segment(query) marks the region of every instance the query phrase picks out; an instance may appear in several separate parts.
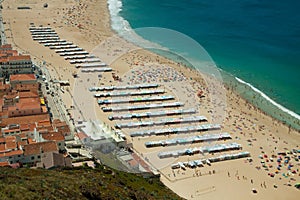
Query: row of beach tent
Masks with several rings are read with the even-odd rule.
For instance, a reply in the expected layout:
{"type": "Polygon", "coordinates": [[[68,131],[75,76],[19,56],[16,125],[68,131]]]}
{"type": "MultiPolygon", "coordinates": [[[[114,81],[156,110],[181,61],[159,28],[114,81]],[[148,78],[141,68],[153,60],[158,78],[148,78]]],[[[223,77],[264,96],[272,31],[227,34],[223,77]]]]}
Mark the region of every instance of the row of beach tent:
{"type": "Polygon", "coordinates": [[[62,56],[67,60],[72,64],[76,64],[75,67],[78,68],[93,68],[91,69],[80,70],[83,72],[98,72],[111,71],[112,69],[108,67],[106,67],[107,65],[98,58],[89,54],[89,53],[82,48],[79,47],[71,42],[68,42],[65,40],[60,39],[56,32],[49,27],[41,27],[31,26],[29,29],[31,33],[33,40],[37,41],[45,46],[55,50],[55,52],[62,56]],[[102,69],[96,69],[98,68],[104,68],[102,69]]]}
{"type": "Polygon", "coordinates": [[[119,129],[126,128],[142,127],[149,126],[168,125],[174,124],[185,123],[191,123],[196,122],[207,121],[207,118],[203,116],[189,116],[191,117],[175,118],[165,118],[155,121],[142,121],[136,122],[118,123],[114,126],[119,129]]]}
{"type": "Polygon", "coordinates": [[[129,91],[123,91],[105,92],[94,94],[94,97],[98,98],[105,97],[110,97],[127,96],[132,96],[145,95],[160,94],[165,93],[165,90],[163,89],[156,89],[154,90],[145,90],[129,91]]]}
{"type": "Polygon", "coordinates": [[[209,146],[198,147],[181,149],[172,151],[161,152],[157,154],[160,159],[172,157],[177,157],[186,155],[190,155],[199,154],[220,152],[224,151],[233,150],[238,150],[242,149],[242,146],[240,144],[236,143],[230,143],[226,144],[216,144],[209,146]]]}
{"type": "Polygon", "coordinates": [[[229,133],[225,132],[226,133],[207,134],[203,135],[199,135],[181,138],[176,138],[164,140],[154,141],[149,141],[145,143],[145,146],[148,148],[163,146],[169,146],[180,145],[196,143],[214,141],[231,139],[231,135],[229,133]]]}
{"type": "Polygon", "coordinates": [[[118,112],[125,111],[142,110],[151,109],[166,108],[175,107],[179,107],[184,105],[184,103],[178,102],[171,102],[169,103],[161,103],[149,104],[128,106],[124,106],[108,107],[104,107],[101,109],[105,112],[118,112]]]}
{"type": "Polygon", "coordinates": [[[217,124],[201,124],[203,125],[189,126],[174,128],[169,128],[150,130],[146,130],[142,131],[132,132],[130,134],[131,137],[141,137],[155,135],[160,135],[175,134],[179,134],[195,132],[202,131],[216,130],[220,130],[221,129],[221,125],[217,124]]]}
{"type": "Polygon", "coordinates": [[[135,85],[128,85],[112,86],[97,87],[93,87],[89,88],[89,91],[93,92],[94,91],[103,91],[108,90],[106,91],[119,90],[123,90],[138,89],[142,89],[155,88],[159,87],[159,84],[137,84],[135,85]]]}
{"type": "Polygon", "coordinates": [[[112,104],[129,103],[145,102],[156,101],[162,101],[171,100],[175,99],[174,96],[168,95],[164,96],[158,96],[144,97],[128,98],[116,99],[112,99],[98,100],[98,104],[100,105],[105,104],[112,104]]]}
{"type": "Polygon", "coordinates": [[[196,109],[179,109],[175,110],[165,110],[152,112],[134,113],[126,113],[110,115],[108,118],[110,119],[108,120],[116,120],[129,119],[138,118],[136,119],[144,118],[148,118],[165,116],[176,115],[192,114],[196,113],[196,109]]]}
{"type": "Polygon", "coordinates": [[[198,167],[202,167],[205,165],[203,164],[211,165],[211,163],[216,162],[224,161],[228,160],[232,160],[242,158],[250,157],[250,153],[248,152],[238,152],[240,153],[230,154],[226,154],[215,157],[213,157],[205,159],[195,160],[184,162],[178,162],[174,164],[171,165],[172,170],[173,169],[183,168],[185,171],[186,167],[193,168],[198,167]]]}

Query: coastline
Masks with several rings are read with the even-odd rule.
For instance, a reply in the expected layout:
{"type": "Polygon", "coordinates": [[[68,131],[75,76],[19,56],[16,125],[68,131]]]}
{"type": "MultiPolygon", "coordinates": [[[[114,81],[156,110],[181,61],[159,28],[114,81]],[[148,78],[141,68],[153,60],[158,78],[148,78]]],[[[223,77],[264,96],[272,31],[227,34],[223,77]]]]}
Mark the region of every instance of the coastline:
{"type": "MultiPolygon", "coordinates": [[[[223,80],[227,87],[234,89],[237,93],[247,101],[254,105],[261,110],[276,119],[286,124],[296,130],[300,130],[300,117],[297,113],[281,104],[271,97],[266,94],[265,92],[260,90],[249,82],[246,82],[236,75],[231,74],[227,72],[222,71],[223,80]],[[227,76],[227,79],[223,78],[227,76]],[[243,81],[238,81],[238,79],[243,81]]],[[[123,10],[122,1],[116,0],[111,0],[107,1],[117,5],[110,8],[109,10],[112,16],[112,29],[118,34],[122,36],[127,38],[127,32],[131,32],[132,28],[126,19],[123,18],[120,13],[123,10]]],[[[163,52],[158,54],[174,61],[174,57],[166,56],[163,52]]],[[[128,37],[128,41],[134,41],[136,38],[128,37]]],[[[175,48],[175,53],[179,53],[176,51],[179,50],[175,48]]],[[[133,35],[129,33],[128,35],[132,36],[133,35]]],[[[138,37],[137,35],[132,37],[138,37]]],[[[142,30],[142,35],[144,35],[143,32],[142,30]]],[[[145,34],[147,37],[149,35],[145,34]]],[[[155,37],[150,36],[154,38],[155,41],[155,37]]]]}
{"type": "MultiPolygon", "coordinates": [[[[99,15],[104,15],[105,19],[97,24],[90,24],[84,30],[80,29],[75,24],[65,24],[69,21],[63,18],[64,15],[60,1],[55,1],[48,6],[56,6],[62,10],[58,11],[50,8],[47,10],[42,8],[43,3],[41,0],[38,4],[29,4],[36,7],[39,11],[32,13],[30,11],[10,11],[5,9],[4,21],[9,22],[10,28],[5,32],[9,36],[8,40],[15,44],[17,48],[29,53],[34,57],[36,57],[35,62],[47,61],[50,72],[55,76],[59,74],[62,79],[69,79],[71,84],[70,90],[73,91],[76,80],[73,79],[71,75],[74,70],[70,64],[44,47],[33,42],[30,36],[26,31],[29,26],[29,22],[34,21],[37,25],[41,24],[46,25],[50,23],[62,37],[72,41],[90,51],[103,40],[112,35],[112,31],[110,28],[110,20],[106,2],[100,1],[87,2],[83,1],[89,8],[95,4],[98,6],[88,12],[81,13],[78,5],[74,2],[70,2],[63,4],[64,8],[78,8],[74,12],[77,23],[84,22],[87,20],[78,16],[83,15],[90,18],[90,21],[98,21],[99,15]],[[19,22],[25,12],[29,16],[19,22]],[[38,15],[50,17],[43,19],[37,19],[38,15]],[[96,29],[97,26],[103,23],[102,28],[96,29]],[[91,16],[91,12],[96,12],[91,16]],[[57,70],[58,74],[54,75],[57,70]],[[86,34],[89,36],[87,40],[86,34]],[[76,13],[79,13],[77,17],[76,13]]],[[[255,160],[260,153],[259,146],[263,146],[264,150],[270,154],[277,145],[279,149],[290,148],[295,148],[299,142],[299,133],[293,130],[289,130],[286,126],[273,120],[270,116],[267,116],[254,108],[244,100],[229,90],[227,98],[228,106],[228,114],[223,124],[225,130],[232,132],[234,122],[245,129],[245,133],[235,130],[234,136],[239,137],[243,146],[253,154],[255,160]],[[258,134],[253,137],[262,141],[254,142],[255,149],[248,147],[248,138],[253,139],[250,133],[258,134]],[[273,143],[270,138],[269,134],[276,138],[277,143],[273,143]],[[262,124],[266,127],[261,130],[259,128],[262,124]],[[243,122],[239,120],[243,118],[248,119],[243,122]],[[253,127],[253,120],[257,126],[253,127]],[[246,125],[250,130],[244,128],[246,125]],[[253,119],[258,117],[258,121],[253,119]]],[[[289,197],[293,199],[295,192],[292,188],[282,186],[282,181],[269,179],[266,173],[261,171],[257,171],[254,166],[237,161],[227,163],[216,164],[215,169],[218,173],[212,176],[202,176],[200,181],[194,177],[175,182],[171,182],[166,178],[169,171],[169,167],[162,177],[162,181],[170,188],[177,193],[186,198],[190,198],[191,193],[198,190],[195,183],[201,182],[201,186],[204,190],[203,199],[210,199],[220,197],[227,189],[234,192],[238,187],[240,190],[237,195],[242,197],[246,194],[250,194],[244,199],[252,199],[253,195],[249,191],[253,187],[249,182],[238,180],[232,177],[231,179],[227,177],[227,171],[221,170],[226,167],[233,175],[237,168],[240,174],[254,179],[257,188],[261,182],[266,181],[270,189],[264,189],[256,198],[275,197],[279,199],[288,192],[289,197]],[[273,182],[281,186],[276,191],[272,187],[273,182]],[[224,181],[229,185],[224,188],[221,186],[224,181]],[[214,184],[217,180],[221,184],[214,184]],[[213,185],[217,190],[213,189],[213,185]]],[[[131,59],[133,55],[128,55],[111,64],[120,75],[125,74],[132,66],[133,61],[126,63],[126,58],[131,59]]],[[[141,55],[144,58],[148,57],[157,58],[154,54],[141,50],[133,56],[141,55]]],[[[72,104],[72,98],[65,94],[62,96],[67,108],[72,104]]],[[[98,117],[103,115],[94,101],[94,106],[98,117]]],[[[146,150],[142,148],[142,142],[137,141],[137,147],[141,152],[146,150]]],[[[163,58],[158,58],[165,63],[174,63],[163,58]]],[[[109,123],[106,116],[101,116],[102,121],[109,123]]],[[[188,75],[192,76],[192,72],[188,70],[183,70],[188,75]]],[[[19,1],[14,1],[10,6],[18,5],[19,1]]],[[[107,83],[113,79],[107,76],[107,83]]],[[[229,193],[227,198],[235,199],[229,193]]],[[[253,162],[258,165],[259,159],[253,162]]],[[[101,57],[105,62],[105,56],[101,57]]],[[[192,172],[188,172],[192,176],[192,172]]]]}

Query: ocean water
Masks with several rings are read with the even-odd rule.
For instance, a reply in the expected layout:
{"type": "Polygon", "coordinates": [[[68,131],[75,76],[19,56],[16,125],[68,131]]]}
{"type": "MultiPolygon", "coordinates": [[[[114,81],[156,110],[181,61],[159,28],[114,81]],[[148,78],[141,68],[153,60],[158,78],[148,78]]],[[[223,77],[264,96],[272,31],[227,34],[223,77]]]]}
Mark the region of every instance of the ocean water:
{"type": "MultiPolygon", "coordinates": [[[[228,85],[232,85],[241,95],[273,116],[290,124],[295,128],[300,130],[300,58],[300,1],[290,0],[283,1],[275,0],[231,0],[223,1],[191,0],[187,1],[179,0],[121,0],[109,0],[109,7],[112,19],[112,28],[120,33],[126,29],[136,29],[144,27],[160,27],[175,30],[190,37],[204,47],[223,74],[223,78],[228,85]]],[[[156,35],[137,31],[137,33],[146,39],[167,47],[173,46],[166,40],[161,42],[156,35]]],[[[193,48],[183,50],[186,55],[193,55],[193,48]]]]}

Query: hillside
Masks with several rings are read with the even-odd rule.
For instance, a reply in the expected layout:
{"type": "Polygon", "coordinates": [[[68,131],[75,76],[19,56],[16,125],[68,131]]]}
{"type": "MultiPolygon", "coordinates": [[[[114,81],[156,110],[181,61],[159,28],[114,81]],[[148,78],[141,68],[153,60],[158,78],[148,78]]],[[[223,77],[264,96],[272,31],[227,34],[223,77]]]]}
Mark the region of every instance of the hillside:
{"type": "Polygon", "coordinates": [[[41,169],[31,169],[23,168],[19,169],[5,168],[0,168],[0,199],[82,199],[144,199],[182,199],[175,194],[161,183],[157,177],[147,178],[143,178],[142,176],[114,170],[100,166],[95,169],[85,167],[66,169],[47,170],[41,169]]]}

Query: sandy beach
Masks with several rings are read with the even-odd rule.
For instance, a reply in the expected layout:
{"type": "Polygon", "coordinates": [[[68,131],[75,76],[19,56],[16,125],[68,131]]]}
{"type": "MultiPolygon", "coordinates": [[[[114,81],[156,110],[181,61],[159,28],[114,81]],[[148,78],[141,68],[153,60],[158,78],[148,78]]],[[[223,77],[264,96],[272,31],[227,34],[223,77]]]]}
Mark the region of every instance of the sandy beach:
{"type": "MultiPolygon", "coordinates": [[[[298,199],[299,191],[294,186],[300,179],[300,162],[296,160],[300,153],[289,153],[294,149],[299,150],[300,138],[299,131],[290,129],[282,123],[266,115],[230,90],[225,88],[226,105],[216,102],[210,98],[207,80],[215,81],[211,78],[187,68],[181,64],[166,59],[148,51],[136,47],[117,36],[110,28],[110,18],[106,0],[85,0],[79,1],[67,0],[63,1],[55,0],[48,2],[48,8],[43,8],[45,1],[37,0],[29,0],[25,2],[20,0],[3,1],[3,21],[8,43],[22,53],[31,55],[34,63],[41,65],[48,69],[51,79],[56,80],[66,80],[70,82],[70,86],[64,86],[65,92],[59,94],[66,109],[76,107],[70,111],[75,120],[94,120],[98,119],[114,127],[116,122],[108,119],[110,115],[120,113],[113,113],[103,112],[88,88],[96,86],[127,85],[149,83],[156,83],[161,85],[157,88],[165,91],[163,95],[171,95],[176,98],[171,102],[179,101],[185,103],[184,108],[196,108],[198,112],[189,116],[195,116],[204,115],[209,123],[217,123],[219,118],[222,129],[208,132],[212,133],[229,132],[232,139],[228,141],[215,141],[211,143],[188,144],[190,148],[232,142],[239,143],[242,147],[242,151],[249,151],[252,159],[240,159],[215,163],[200,168],[190,169],[172,169],[170,164],[220,155],[219,153],[213,154],[182,156],[176,158],[160,159],[156,156],[158,152],[180,149],[182,146],[146,148],[144,142],[186,137],[190,134],[182,134],[141,137],[130,137],[128,133],[148,129],[144,128],[122,129],[127,135],[128,143],[132,142],[134,150],[147,162],[161,174],[161,181],[176,193],[186,199],[298,199]],[[29,30],[31,22],[36,26],[49,26],[57,32],[60,38],[70,41],[89,52],[97,56],[112,68],[113,72],[89,73],[83,73],[54,51],[32,40],[29,30]],[[219,117],[210,112],[218,106],[224,110],[219,117]],[[205,98],[199,98],[196,94],[201,90],[205,93],[205,98]],[[27,6],[32,9],[19,10],[17,6],[27,6]],[[71,76],[74,72],[78,73],[78,79],[71,76]],[[285,156],[290,157],[289,163],[285,163],[285,156]],[[122,81],[115,81],[114,76],[120,77],[122,81]],[[278,152],[288,153],[284,155],[278,155],[278,152]],[[252,192],[253,187],[258,193],[252,192]],[[282,160],[278,161],[281,156],[282,160]],[[276,168],[281,165],[280,169],[276,168]]],[[[176,127],[184,127],[188,125],[195,125],[196,123],[185,124],[179,123],[176,127]]],[[[168,125],[158,126],[159,130],[168,127],[168,125]]],[[[198,132],[192,135],[202,135],[206,133],[198,132]]],[[[166,116],[154,118],[158,121],[166,116]]],[[[129,120],[123,120],[119,123],[131,122],[129,120]]],[[[232,153],[237,152],[233,150],[225,153],[232,153]]],[[[133,122],[139,122],[135,118],[133,122]]],[[[113,106],[123,106],[118,104],[113,106]]],[[[179,117],[187,117],[183,115],[179,117]]]]}

